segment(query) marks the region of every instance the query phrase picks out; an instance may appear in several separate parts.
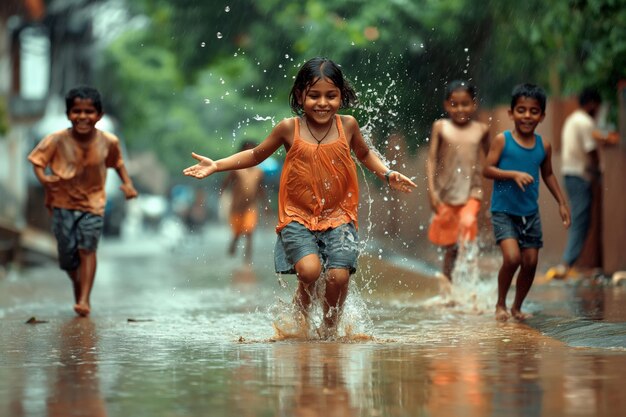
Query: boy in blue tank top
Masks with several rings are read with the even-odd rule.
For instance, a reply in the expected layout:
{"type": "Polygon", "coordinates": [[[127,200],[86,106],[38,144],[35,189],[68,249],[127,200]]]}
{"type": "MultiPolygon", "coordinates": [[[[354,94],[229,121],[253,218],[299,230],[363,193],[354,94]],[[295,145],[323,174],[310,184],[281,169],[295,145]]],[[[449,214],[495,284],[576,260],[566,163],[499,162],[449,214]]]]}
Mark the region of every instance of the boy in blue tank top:
{"type": "Polygon", "coordinates": [[[566,229],[570,224],[570,211],[552,169],[551,158],[551,145],[535,133],[535,129],[545,116],[546,94],[540,87],[532,84],[522,84],[515,87],[512,93],[511,107],[508,112],[515,129],[498,134],[491,143],[483,172],[484,177],[494,180],[491,204],[492,223],[496,241],[502,251],[502,265],[498,274],[498,298],[495,311],[496,320],[505,321],[512,317],[517,320],[523,320],[531,316],[521,311],[522,304],[532,286],[538,261],[538,251],[543,245],[538,199],[540,175],[549,190],[559,204],[559,212],[566,229]],[[515,297],[509,314],[506,305],[506,298],[514,276],[519,267],[515,297]]]}

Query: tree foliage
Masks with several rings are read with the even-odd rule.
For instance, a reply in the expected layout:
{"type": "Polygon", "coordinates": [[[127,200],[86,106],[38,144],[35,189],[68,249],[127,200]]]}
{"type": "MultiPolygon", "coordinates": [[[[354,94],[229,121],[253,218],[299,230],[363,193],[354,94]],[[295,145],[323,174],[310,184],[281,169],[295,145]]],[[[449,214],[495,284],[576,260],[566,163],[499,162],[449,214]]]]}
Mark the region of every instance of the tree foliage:
{"type": "Polygon", "coordinates": [[[193,149],[217,157],[232,153],[243,136],[262,139],[276,121],[289,115],[287,96],[297,68],[310,56],[325,55],[340,63],[358,91],[361,105],[354,113],[375,139],[383,139],[394,130],[404,133],[413,149],[426,141],[432,121],[442,115],[443,90],[447,82],[461,77],[476,82],[483,106],[508,102],[512,85],[527,81],[543,84],[553,96],[575,94],[583,85],[596,84],[604,90],[607,99],[614,99],[616,82],[626,77],[626,8],[623,0],[570,0],[510,2],[475,0],[395,0],[381,1],[351,0],[255,1],[143,0],[128,3],[134,13],[146,15],[150,25],[122,36],[106,50],[102,66],[109,92],[131,148],[153,147],[175,173],[188,163],[188,153],[193,149]]]}

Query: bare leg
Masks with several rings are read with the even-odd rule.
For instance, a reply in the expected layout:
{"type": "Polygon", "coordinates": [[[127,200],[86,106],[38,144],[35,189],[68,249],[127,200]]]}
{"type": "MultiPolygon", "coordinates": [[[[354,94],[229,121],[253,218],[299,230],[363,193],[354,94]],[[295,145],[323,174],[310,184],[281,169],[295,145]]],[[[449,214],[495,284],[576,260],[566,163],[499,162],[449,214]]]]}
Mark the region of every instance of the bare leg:
{"type": "Polygon", "coordinates": [[[81,249],[79,250],[80,262],[78,270],[78,279],[80,283],[80,293],[79,298],[74,307],[76,313],[82,316],[86,316],[90,314],[90,294],[94,283],[96,267],[96,252],[81,249]]]}
{"type": "Polygon", "coordinates": [[[230,245],[228,250],[228,254],[231,256],[234,256],[236,250],[236,246],[239,239],[240,235],[241,234],[238,233],[234,234],[230,245]]]}
{"type": "Polygon", "coordinates": [[[532,285],[535,276],[538,258],[538,249],[534,248],[530,248],[522,250],[521,259],[521,266],[516,283],[516,292],[514,302],[511,311],[512,316],[517,320],[523,320],[532,316],[531,314],[522,313],[521,309],[523,301],[524,301],[532,285]]]}
{"type": "Polygon", "coordinates": [[[518,242],[514,239],[505,239],[500,242],[500,247],[502,252],[503,262],[498,274],[498,297],[495,314],[497,321],[506,321],[510,317],[507,311],[506,304],[507,295],[513,279],[513,277],[521,262],[520,258],[521,258],[518,242]]]}
{"type": "Polygon", "coordinates": [[[451,282],[452,280],[452,275],[456,259],[458,255],[458,245],[455,244],[445,247],[445,252],[443,264],[443,269],[442,271],[445,277],[451,282]]]}
{"type": "Polygon", "coordinates": [[[74,297],[75,303],[79,303],[78,302],[80,295],[80,283],[78,277],[78,271],[76,270],[70,270],[72,271],[67,271],[67,273],[69,277],[72,282],[74,297]]]}
{"type": "Polygon", "coordinates": [[[330,269],[327,276],[324,309],[324,319],[327,329],[335,329],[338,323],[348,290],[349,276],[349,270],[345,269],[330,269]]]}
{"type": "Polygon", "coordinates": [[[248,264],[252,263],[252,252],[253,234],[254,233],[250,232],[246,234],[246,242],[245,257],[248,264]]]}
{"type": "Polygon", "coordinates": [[[294,299],[296,306],[301,309],[302,313],[306,316],[311,302],[311,295],[314,289],[315,284],[321,273],[321,263],[317,254],[310,254],[305,256],[296,263],[295,267],[298,279],[298,287],[294,299]]]}

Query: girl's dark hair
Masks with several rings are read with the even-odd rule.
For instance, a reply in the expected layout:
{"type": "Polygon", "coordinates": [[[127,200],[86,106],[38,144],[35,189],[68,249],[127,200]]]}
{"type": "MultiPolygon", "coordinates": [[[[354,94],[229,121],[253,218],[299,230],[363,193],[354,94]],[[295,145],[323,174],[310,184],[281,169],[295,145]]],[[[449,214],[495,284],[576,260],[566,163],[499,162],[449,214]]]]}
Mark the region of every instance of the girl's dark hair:
{"type": "Polygon", "coordinates": [[[302,106],[299,102],[301,95],[313,86],[319,79],[326,79],[333,83],[341,92],[341,108],[350,108],[357,104],[358,100],[355,91],[349,81],[345,78],[339,66],[331,60],[323,57],[315,57],[304,63],[296,75],[294,83],[289,95],[290,107],[295,114],[302,115],[303,111],[302,106]]]}
{"type": "Polygon", "coordinates": [[[515,86],[512,92],[511,103],[511,110],[513,110],[519,98],[523,97],[530,98],[537,100],[540,106],[542,113],[545,113],[547,96],[544,90],[540,87],[534,84],[526,83],[515,86]]]}
{"type": "Polygon", "coordinates": [[[101,96],[98,90],[92,87],[86,86],[78,86],[68,91],[65,97],[66,109],[66,113],[68,114],[73,106],[76,98],[83,99],[90,99],[93,105],[98,113],[102,113],[103,109],[101,96]]]}
{"type": "Polygon", "coordinates": [[[447,84],[445,91],[445,100],[448,100],[452,94],[456,91],[462,90],[467,92],[473,100],[476,98],[476,87],[468,81],[464,80],[454,80],[447,84]]]}

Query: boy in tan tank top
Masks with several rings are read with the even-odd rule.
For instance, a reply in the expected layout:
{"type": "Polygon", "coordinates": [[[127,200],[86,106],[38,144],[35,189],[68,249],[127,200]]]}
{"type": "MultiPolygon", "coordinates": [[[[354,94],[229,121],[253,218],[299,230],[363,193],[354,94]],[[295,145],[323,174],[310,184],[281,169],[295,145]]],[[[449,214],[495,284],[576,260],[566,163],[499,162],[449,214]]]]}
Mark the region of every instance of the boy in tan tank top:
{"type": "Polygon", "coordinates": [[[481,206],[482,194],[481,153],[485,155],[488,149],[488,125],[472,119],[477,107],[475,87],[466,81],[458,80],[448,84],[443,106],[449,117],[434,122],[432,129],[426,169],[428,178],[429,196],[433,214],[428,235],[431,242],[444,248],[445,252],[442,271],[444,287],[449,287],[455,262],[458,254],[459,243],[475,240],[477,233],[477,216],[481,206]]]}

